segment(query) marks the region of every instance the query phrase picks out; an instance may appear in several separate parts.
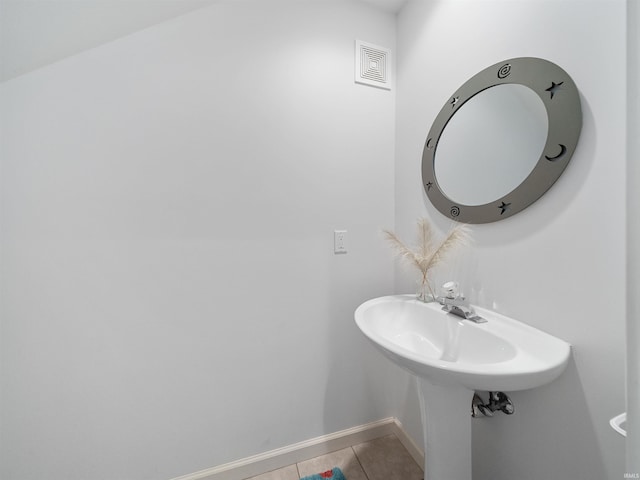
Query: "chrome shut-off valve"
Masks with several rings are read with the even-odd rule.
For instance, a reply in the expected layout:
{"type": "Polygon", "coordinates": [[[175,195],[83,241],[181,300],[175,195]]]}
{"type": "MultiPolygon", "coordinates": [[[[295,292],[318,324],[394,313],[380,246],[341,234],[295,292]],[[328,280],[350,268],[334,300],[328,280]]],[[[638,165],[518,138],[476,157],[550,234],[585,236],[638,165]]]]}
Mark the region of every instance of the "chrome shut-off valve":
{"type": "Polygon", "coordinates": [[[504,392],[494,391],[489,391],[489,400],[486,404],[483,399],[476,393],[474,394],[472,402],[471,415],[475,418],[485,416],[492,417],[495,411],[500,411],[508,415],[514,414],[515,409],[511,400],[504,392]]]}

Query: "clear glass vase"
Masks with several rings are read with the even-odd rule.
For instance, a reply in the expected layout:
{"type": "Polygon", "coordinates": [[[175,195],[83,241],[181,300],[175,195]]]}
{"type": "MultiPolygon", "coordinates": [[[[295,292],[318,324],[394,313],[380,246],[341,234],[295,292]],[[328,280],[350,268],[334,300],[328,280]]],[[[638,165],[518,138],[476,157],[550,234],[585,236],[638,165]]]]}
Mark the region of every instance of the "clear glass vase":
{"type": "Polygon", "coordinates": [[[424,278],[417,281],[417,290],[416,295],[417,299],[423,302],[427,303],[434,302],[435,300],[431,286],[428,279],[424,278]]]}

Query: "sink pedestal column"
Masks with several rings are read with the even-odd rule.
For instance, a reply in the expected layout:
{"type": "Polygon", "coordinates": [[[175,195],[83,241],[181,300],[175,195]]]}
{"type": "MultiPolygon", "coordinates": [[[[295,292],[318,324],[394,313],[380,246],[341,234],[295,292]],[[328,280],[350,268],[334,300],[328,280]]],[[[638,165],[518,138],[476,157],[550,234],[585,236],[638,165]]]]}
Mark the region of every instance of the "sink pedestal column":
{"type": "Polygon", "coordinates": [[[471,459],[471,404],[474,392],[462,386],[446,385],[435,385],[424,379],[417,377],[420,399],[421,413],[425,446],[425,480],[472,480],[471,459]]]}

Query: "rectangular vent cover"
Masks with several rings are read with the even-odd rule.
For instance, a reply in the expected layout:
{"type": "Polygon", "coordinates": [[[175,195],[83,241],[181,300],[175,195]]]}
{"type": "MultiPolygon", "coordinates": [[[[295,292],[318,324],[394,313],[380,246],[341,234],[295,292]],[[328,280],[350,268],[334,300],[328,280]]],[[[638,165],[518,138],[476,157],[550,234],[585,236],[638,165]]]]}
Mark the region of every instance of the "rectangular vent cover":
{"type": "Polygon", "coordinates": [[[391,54],[390,50],[379,46],[356,40],[355,51],[355,82],[361,84],[377,87],[389,90],[391,89],[391,54]]]}

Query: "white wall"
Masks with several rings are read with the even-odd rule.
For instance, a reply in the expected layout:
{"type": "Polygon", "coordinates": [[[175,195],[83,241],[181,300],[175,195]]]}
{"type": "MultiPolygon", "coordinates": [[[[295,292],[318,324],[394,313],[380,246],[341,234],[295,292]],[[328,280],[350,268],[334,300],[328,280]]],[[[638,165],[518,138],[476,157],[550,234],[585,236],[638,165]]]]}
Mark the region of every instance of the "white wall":
{"type": "MultiPolygon", "coordinates": [[[[439,0],[429,2],[413,1],[401,11],[398,21],[398,78],[396,152],[396,231],[407,237],[413,236],[416,217],[429,216],[443,232],[450,224],[428,202],[422,190],[420,168],[425,135],[442,105],[461,84],[484,67],[511,57],[536,56],[558,63],[571,75],[581,92],[584,120],[579,147],[563,176],[542,199],[521,213],[502,222],[473,227],[474,249],[439,273],[436,283],[456,276],[473,302],[489,306],[566,340],[573,344],[573,358],[563,377],[546,387],[512,394],[517,414],[474,421],[474,478],[479,480],[600,479],[621,479],[624,471],[624,440],[607,425],[610,418],[624,410],[625,298],[625,161],[626,21],[624,0],[601,1],[539,0],[439,0]]],[[[420,437],[417,405],[411,399],[415,393],[408,379],[405,388],[408,405],[400,417],[416,439],[420,437]]],[[[413,290],[413,279],[404,272],[398,272],[397,291],[413,290]]]]}
{"type": "Polygon", "coordinates": [[[628,287],[627,296],[627,423],[627,457],[626,468],[628,473],[640,473],[640,401],[640,235],[640,219],[636,212],[640,202],[640,138],[638,134],[640,127],[640,6],[636,0],[628,0],[628,95],[628,135],[627,196],[628,221],[627,238],[628,251],[627,276],[628,287]]]}
{"type": "Polygon", "coordinates": [[[46,1],[30,0],[1,0],[0,8],[0,81],[7,80],[81,52],[212,3],[218,0],[158,0],[114,1],[107,0],[97,1],[51,0],[46,1]]]}
{"type": "MultiPolygon", "coordinates": [[[[571,74],[583,94],[584,126],[579,148],[561,180],[537,203],[505,222],[473,227],[476,247],[435,279],[459,278],[473,301],[490,306],[565,339],[574,344],[574,359],[561,379],[535,391],[513,393],[517,414],[474,423],[474,479],[622,478],[624,444],[606,422],[624,408],[624,160],[625,23],[624,0],[411,1],[398,18],[397,124],[393,93],[352,84],[354,38],[394,48],[396,19],[389,14],[342,0],[331,2],[217,4],[0,84],[1,231],[0,350],[0,477],[6,479],[169,478],[395,414],[421,445],[417,395],[412,379],[374,351],[355,329],[352,313],[361,301],[393,290],[391,259],[377,232],[394,223],[399,234],[410,237],[416,217],[427,215],[443,230],[450,224],[427,203],[420,181],[420,161],[425,134],[442,104],[454,89],[485,66],[511,56],[539,56],[556,62],[571,74]],[[332,254],[332,231],[348,228],[350,253],[341,257],[332,254]]],[[[398,270],[395,290],[414,291],[413,278],[398,270]]]]}
{"type": "Polygon", "coordinates": [[[361,301],[393,290],[393,265],[378,230],[393,225],[394,93],[353,83],[353,45],[356,38],[395,48],[395,17],[355,2],[277,3],[256,2],[220,3],[125,37],[4,83],[0,88],[2,145],[1,224],[2,229],[0,475],[5,480],[142,479],[171,478],[394,414],[392,395],[377,378],[389,367],[356,330],[352,313],[361,301]],[[333,255],[333,229],[348,229],[349,254],[333,255]]]}

